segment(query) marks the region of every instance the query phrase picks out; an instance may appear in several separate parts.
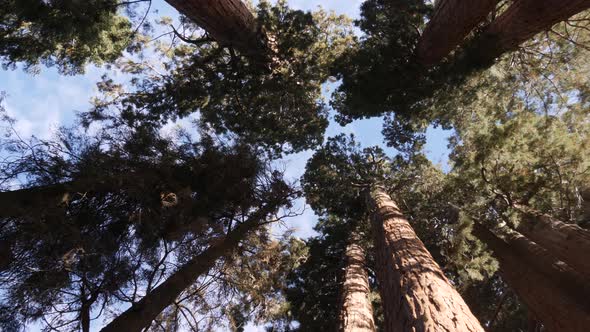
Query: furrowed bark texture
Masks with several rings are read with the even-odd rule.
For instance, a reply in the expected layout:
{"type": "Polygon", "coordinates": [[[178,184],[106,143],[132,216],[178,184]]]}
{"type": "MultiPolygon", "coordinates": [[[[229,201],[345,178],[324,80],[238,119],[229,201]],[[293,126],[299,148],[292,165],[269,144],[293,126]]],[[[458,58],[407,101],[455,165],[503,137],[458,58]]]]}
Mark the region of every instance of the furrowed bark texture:
{"type": "Polygon", "coordinates": [[[166,0],[167,2],[202,28],[214,39],[219,43],[225,46],[231,46],[243,53],[251,56],[261,54],[266,51],[266,47],[263,34],[261,32],[254,17],[250,11],[241,0],[166,0]]]}
{"type": "Polygon", "coordinates": [[[521,212],[523,217],[516,229],[525,236],[534,241],[546,249],[552,254],[567,264],[590,280],[590,259],[588,255],[590,252],[590,231],[584,229],[577,225],[564,223],[557,219],[524,206],[515,207],[521,212]]]}
{"type": "Polygon", "coordinates": [[[511,247],[515,254],[520,256],[526,264],[555,283],[555,287],[561,290],[565,296],[568,296],[584,310],[590,314],[590,285],[584,277],[565,263],[554,256],[548,251],[521,234],[506,227],[502,227],[495,230],[496,234],[511,247]]]}
{"type": "Polygon", "coordinates": [[[479,23],[483,21],[496,5],[497,0],[483,0],[475,1],[453,0],[439,0],[436,5],[434,14],[425,29],[419,41],[417,48],[417,57],[419,62],[424,65],[433,65],[439,62],[458,46],[464,39],[479,23]]]}
{"type": "Polygon", "coordinates": [[[490,248],[500,263],[499,273],[505,281],[527,306],[532,313],[541,320],[548,331],[553,332],[565,331],[572,332],[580,332],[587,331],[587,327],[590,326],[590,315],[574,301],[557,287],[554,281],[532,268],[523,257],[517,254],[513,248],[485,227],[476,223],[474,227],[474,234],[490,248]]]}
{"type": "Polygon", "coordinates": [[[372,306],[369,297],[370,290],[369,285],[368,274],[366,270],[366,261],[365,252],[360,243],[360,235],[354,231],[350,237],[349,242],[345,253],[346,265],[344,273],[344,281],[342,287],[342,300],[340,313],[341,331],[346,332],[375,332],[375,327],[372,306]]]}
{"type": "Polygon", "coordinates": [[[211,269],[218,258],[228,254],[237,247],[240,241],[248,232],[257,227],[257,223],[249,222],[245,222],[230,233],[223,241],[214,244],[205,251],[192,259],[188,262],[165,281],[126,311],[120,315],[100,331],[107,332],[117,332],[121,331],[130,332],[138,332],[150,325],[152,321],[188,287],[201,275],[211,269]]]}
{"type": "Polygon", "coordinates": [[[474,49],[475,54],[473,59],[481,65],[491,65],[494,59],[507,52],[514,50],[522,43],[531,38],[536,34],[550,29],[555,24],[568,19],[570,17],[586,9],[590,8],[590,0],[521,0],[513,2],[511,6],[487,27],[482,34],[478,45],[479,47],[474,49]]]}
{"type": "Polygon", "coordinates": [[[452,287],[440,268],[416,234],[395,203],[383,189],[376,187],[369,194],[368,203],[372,207],[377,266],[377,274],[384,312],[384,332],[458,331],[484,331],[481,326],[457,291],[452,287]]]}

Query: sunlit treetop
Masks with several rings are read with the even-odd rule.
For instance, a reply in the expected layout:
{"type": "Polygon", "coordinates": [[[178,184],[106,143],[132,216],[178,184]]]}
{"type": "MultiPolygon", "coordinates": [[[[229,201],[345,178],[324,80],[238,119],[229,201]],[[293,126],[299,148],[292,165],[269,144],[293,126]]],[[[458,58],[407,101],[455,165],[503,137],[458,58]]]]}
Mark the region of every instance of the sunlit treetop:
{"type": "Polygon", "coordinates": [[[158,47],[162,56],[158,61],[165,61],[162,69],[154,70],[154,66],[129,60],[122,63],[123,68],[135,76],[127,89],[106,76],[99,86],[103,94],[95,102],[96,107],[86,115],[88,120],[108,120],[112,111],[122,114],[122,118],[131,126],[160,126],[171,119],[182,118],[197,112],[198,120],[205,129],[224,134],[235,134],[236,138],[244,142],[261,146],[272,153],[295,152],[316,146],[322,142],[324,132],[328,124],[328,110],[322,98],[321,85],[328,80],[332,63],[353,41],[351,27],[347,18],[322,11],[312,13],[289,9],[284,1],[272,6],[266,2],[261,2],[256,10],[256,18],[268,35],[274,38],[276,45],[276,57],[271,64],[262,64],[248,55],[242,55],[235,49],[220,45],[208,38],[198,38],[204,32],[189,25],[183,36],[196,41],[179,45],[162,43],[158,47]]]}

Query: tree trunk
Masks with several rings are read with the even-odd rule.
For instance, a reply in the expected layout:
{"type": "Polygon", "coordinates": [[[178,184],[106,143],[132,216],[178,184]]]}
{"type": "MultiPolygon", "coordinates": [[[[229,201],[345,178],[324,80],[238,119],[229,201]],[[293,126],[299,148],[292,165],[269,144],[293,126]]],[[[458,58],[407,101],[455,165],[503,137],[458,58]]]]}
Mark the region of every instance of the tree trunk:
{"type": "Polygon", "coordinates": [[[372,207],[374,240],[376,249],[377,275],[384,313],[384,332],[427,331],[484,331],[480,324],[459,294],[451,285],[440,268],[393,201],[383,189],[376,187],[368,195],[368,203],[372,207]]]}
{"type": "Polygon", "coordinates": [[[506,227],[502,227],[495,230],[495,233],[510,246],[514,253],[522,258],[522,260],[532,268],[554,282],[556,288],[558,288],[587,312],[590,313],[590,286],[587,282],[584,277],[565,263],[561,261],[536,243],[527,238],[521,234],[506,227]]]}
{"type": "Polygon", "coordinates": [[[237,247],[240,241],[252,230],[258,226],[257,222],[248,221],[238,226],[228,234],[224,240],[213,244],[206,250],[189,261],[165,281],[102,329],[101,332],[117,332],[121,331],[130,332],[138,332],[150,325],[152,321],[184,291],[188,287],[200,276],[210,270],[213,266],[218,258],[228,254],[237,247]]]}
{"type": "Polygon", "coordinates": [[[532,312],[529,312],[527,316],[527,331],[530,332],[540,332],[540,325],[541,325],[532,312]]]}
{"type": "Polygon", "coordinates": [[[56,184],[46,186],[22,189],[12,191],[0,192],[0,218],[21,216],[26,213],[34,212],[41,207],[48,208],[56,208],[67,199],[70,184],[56,184]]]}
{"type": "Polygon", "coordinates": [[[341,332],[375,332],[375,327],[372,306],[369,297],[370,290],[369,286],[368,275],[366,269],[366,260],[364,250],[360,244],[360,236],[356,231],[351,234],[349,242],[345,253],[346,265],[344,273],[344,281],[342,287],[342,301],[340,311],[341,332]]]}
{"type": "Polygon", "coordinates": [[[577,225],[564,223],[550,216],[521,205],[517,205],[516,209],[521,212],[523,217],[516,228],[521,233],[546,249],[552,254],[567,264],[586,278],[590,280],[590,259],[587,257],[590,252],[590,231],[584,229],[577,225]]]}
{"type": "Polygon", "coordinates": [[[505,242],[483,226],[475,222],[474,229],[474,234],[490,248],[500,263],[499,273],[505,281],[527,306],[532,313],[541,320],[548,331],[561,332],[559,331],[578,332],[588,331],[586,327],[590,326],[590,315],[569,297],[565,294],[548,278],[534,269],[505,242]]]}
{"type": "Polygon", "coordinates": [[[590,0],[519,0],[513,2],[510,7],[488,26],[482,33],[476,44],[476,47],[471,50],[470,60],[480,66],[486,67],[491,65],[496,58],[505,53],[514,50],[522,43],[531,38],[538,33],[548,30],[554,25],[586,9],[590,8],[590,0]]]}
{"type": "Polygon", "coordinates": [[[266,57],[268,54],[268,49],[266,37],[258,25],[254,16],[245,4],[240,0],[166,0],[167,2],[202,28],[214,39],[220,44],[224,46],[231,46],[246,55],[257,57],[266,57]]]}
{"type": "Polygon", "coordinates": [[[80,316],[81,328],[82,332],[90,332],[90,305],[87,304],[83,302],[83,304],[80,310],[80,316]]]}
{"type": "Polygon", "coordinates": [[[10,191],[0,192],[0,218],[11,217],[18,217],[27,214],[34,214],[38,212],[46,213],[58,208],[66,205],[75,193],[104,192],[109,192],[132,186],[136,183],[137,179],[127,174],[126,178],[90,179],[80,179],[73,181],[21,189],[10,191]]]}
{"type": "Polygon", "coordinates": [[[437,0],[434,14],[428,23],[419,41],[417,48],[417,54],[418,62],[424,65],[433,65],[439,62],[458,46],[464,39],[479,23],[483,21],[496,5],[497,0],[481,0],[475,1],[453,0],[437,0]]]}
{"type": "Polygon", "coordinates": [[[2,272],[8,268],[13,261],[14,257],[12,249],[12,245],[11,241],[5,240],[0,240],[0,272],[2,272]]]}

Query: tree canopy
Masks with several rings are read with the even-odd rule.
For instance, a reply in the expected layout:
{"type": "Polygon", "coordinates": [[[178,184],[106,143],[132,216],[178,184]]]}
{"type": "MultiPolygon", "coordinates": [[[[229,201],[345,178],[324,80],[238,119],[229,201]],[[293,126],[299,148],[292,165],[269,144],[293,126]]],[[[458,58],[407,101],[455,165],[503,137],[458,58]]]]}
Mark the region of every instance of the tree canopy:
{"type": "Polygon", "coordinates": [[[2,132],[0,139],[0,329],[13,332],[38,323],[44,331],[120,331],[243,330],[252,323],[271,331],[347,330],[350,306],[367,309],[365,331],[423,330],[461,326],[465,331],[542,331],[554,328],[579,329],[590,317],[587,252],[590,246],[590,114],[588,1],[483,1],[466,4],[457,0],[366,0],[356,20],[319,8],[306,12],[282,0],[251,3],[238,0],[165,0],[180,13],[179,18],[157,17],[151,1],[4,0],[0,9],[0,60],[5,70],[24,69],[26,74],[44,74],[42,67],[56,67],[59,75],[83,75],[90,64],[103,74],[88,109],[79,111],[73,124],[55,129],[52,137],[23,137],[13,113],[0,105],[2,132]],[[340,128],[357,120],[383,116],[383,145],[363,146],[363,133],[347,134],[340,128]],[[449,129],[448,165],[435,165],[426,146],[428,128],[449,129]],[[296,208],[303,198],[317,217],[313,235],[303,239],[285,225],[303,212],[296,208]],[[311,154],[303,169],[289,170],[283,157],[301,158],[300,151],[311,154]]]}

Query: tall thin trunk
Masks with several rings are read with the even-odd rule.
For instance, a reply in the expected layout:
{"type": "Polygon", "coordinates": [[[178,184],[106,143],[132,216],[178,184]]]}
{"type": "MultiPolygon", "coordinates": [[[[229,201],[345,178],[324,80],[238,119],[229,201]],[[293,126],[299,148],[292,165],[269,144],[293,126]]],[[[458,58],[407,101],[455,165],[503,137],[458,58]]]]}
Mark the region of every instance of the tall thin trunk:
{"type": "Polygon", "coordinates": [[[496,5],[497,0],[483,0],[475,1],[453,0],[437,0],[434,14],[428,23],[419,41],[417,48],[417,57],[419,62],[425,65],[432,65],[439,62],[459,45],[464,39],[479,23],[483,21],[496,5]]]}
{"type": "Polygon", "coordinates": [[[588,259],[588,253],[590,253],[590,231],[582,228],[574,224],[567,224],[548,215],[539,212],[525,206],[517,205],[516,209],[521,212],[523,217],[516,228],[521,233],[546,249],[552,254],[567,264],[590,280],[590,259],[588,259]]]}
{"type": "Polygon", "coordinates": [[[538,33],[548,30],[555,24],[565,20],[578,13],[586,9],[590,8],[590,0],[519,0],[512,3],[510,7],[495,20],[483,31],[475,48],[472,49],[469,59],[480,66],[488,66],[492,64],[494,59],[505,53],[516,49],[518,46],[538,33]]]}
{"type": "Polygon", "coordinates": [[[244,54],[257,57],[266,56],[268,49],[266,37],[258,25],[255,18],[246,5],[240,0],[166,0],[167,2],[202,28],[214,39],[223,46],[231,46],[244,54]]]}
{"type": "Polygon", "coordinates": [[[566,264],[558,259],[545,249],[521,234],[506,227],[499,227],[495,231],[499,237],[509,245],[515,254],[520,256],[523,262],[527,264],[532,268],[554,282],[556,288],[559,288],[564,294],[568,296],[581,307],[585,308],[586,312],[590,313],[590,286],[583,276],[566,264]]]}
{"type": "Polygon", "coordinates": [[[81,328],[82,332],[90,332],[90,305],[84,302],[80,310],[80,316],[81,328]]]}
{"type": "Polygon", "coordinates": [[[202,253],[196,256],[190,260],[165,281],[126,311],[120,315],[100,331],[105,332],[116,332],[120,331],[133,332],[138,332],[147,326],[188,287],[200,276],[210,270],[219,258],[228,254],[237,247],[239,243],[249,232],[257,227],[258,222],[248,221],[238,226],[228,234],[224,240],[214,244],[202,253]]]}
{"type": "Polygon", "coordinates": [[[351,233],[349,241],[345,254],[346,265],[344,273],[344,281],[342,287],[342,299],[340,311],[340,317],[341,331],[346,332],[371,332],[375,331],[375,324],[373,318],[373,314],[372,305],[369,298],[370,289],[369,287],[368,274],[366,270],[366,261],[365,252],[360,243],[360,236],[356,231],[351,233]]]}
{"type": "Polygon", "coordinates": [[[547,277],[533,268],[505,242],[485,227],[476,223],[474,227],[474,234],[490,248],[500,263],[499,273],[506,282],[533,313],[537,317],[541,320],[548,331],[559,331],[578,332],[587,331],[587,327],[590,326],[590,315],[568,296],[547,277]]]}
{"type": "Polygon", "coordinates": [[[377,274],[385,318],[384,331],[388,332],[423,331],[484,331],[480,324],[459,294],[451,285],[441,269],[427,250],[395,203],[383,189],[375,187],[368,194],[368,201],[373,210],[373,226],[377,265],[377,274]]]}

